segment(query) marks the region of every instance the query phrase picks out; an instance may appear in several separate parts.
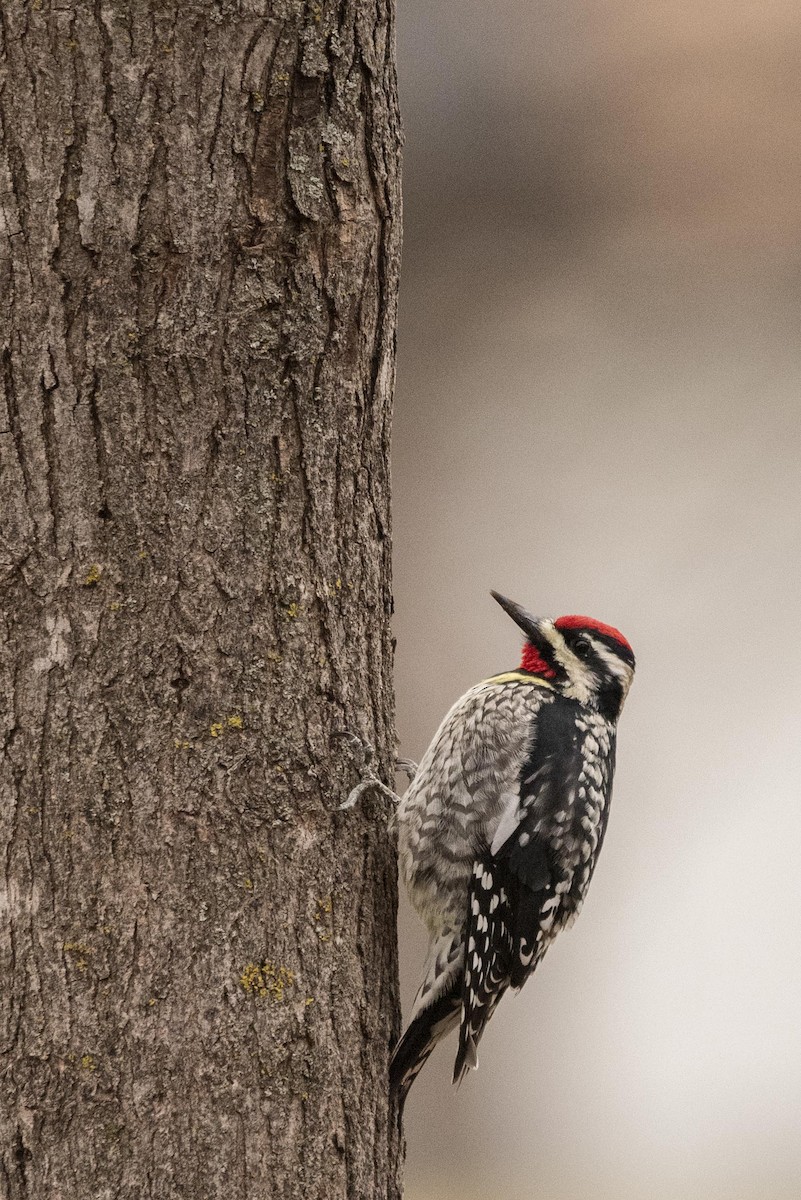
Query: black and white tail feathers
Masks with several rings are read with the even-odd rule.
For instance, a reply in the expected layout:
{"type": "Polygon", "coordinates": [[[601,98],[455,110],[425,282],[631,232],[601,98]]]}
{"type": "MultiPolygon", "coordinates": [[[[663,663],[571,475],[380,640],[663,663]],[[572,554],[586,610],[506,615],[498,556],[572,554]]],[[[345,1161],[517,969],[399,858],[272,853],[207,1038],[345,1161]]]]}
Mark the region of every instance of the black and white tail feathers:
{"type": "Polygon", "coordinates": [[[402,1107],[410,1087],[440,1039],[459,1023],[459,1044],[452,1078],[459,1083],[469,1068],[477,1066],[477,1045],[491,1016],[508,987],[519,988],[536,965],[540,954],[537,935],[550,880],[550,865],[542,848],[535,842],[526,840],[521,848],[518,835],[509,839],[496,856],[489,855],[475,862],[470,886],[463,963],[434,1002],[418,1011],[393,1052],[389,1079],[402,1107]]]}
{"type": "Polygon", "coordinates": [[[394,1050],[390,1065],[390,1091],[398,1097],[398,1108],[402,1110],[409,1089],[438,1042],[458,1023],[462,1006],[461,979],[458,975],[448,990],[442,994],[429,1006],[420,1010],[410,1023],[394,1050]]]}
{"type": "Polygon", "coordinates": [[[431,991],[438,997],[431,1005],[419,1008],[393,1054],[390,1075],[392,1089],[397,1092],[401,1108],[408,1090],[438,1041],[458,1023],[460,1028],[453,1080],[458,1084],[469,1068],[477,1066],[477,1045],[501,997],[510,986],[518,990],[535,968],[546,946],[541,941],[543,922],[558,899],[553,890],[553,870],[546,847],[529,829],[530,822],[524,819],[496,851],[475,860],[469,888],[463,951],[453,939],[444,938],[431,957],[432,966],[417,1001],[431,991]]]}

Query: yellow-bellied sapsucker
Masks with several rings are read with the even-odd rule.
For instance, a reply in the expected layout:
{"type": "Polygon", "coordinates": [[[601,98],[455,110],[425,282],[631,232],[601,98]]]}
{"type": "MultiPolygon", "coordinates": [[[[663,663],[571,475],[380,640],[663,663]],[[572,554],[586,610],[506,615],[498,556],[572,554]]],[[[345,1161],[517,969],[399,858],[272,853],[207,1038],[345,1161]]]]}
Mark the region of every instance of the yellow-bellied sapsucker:
{"type": "Polygon", "coordinates": [[[614,771],[616,723],[634,674],[635,659],[628,641],[616,629],[584,616],[565,616],[555,620],[534,618],[513,602],[493,592],[495,599],[525,632],[526,640],[519,669],[495,676],[469,690],[446,715],[399,806],[397,816],[401,870],[412,901],[430,931],[430,950],[410,1023],[393,1053],[390,1078],[400,1103],[437,1042],[457,1024],[461,1027],[453,1081],[477,1065],[476,1044],[506,988],[519,989],[536,967],[552,941],[579,913],[605,834],[614,771]]]}

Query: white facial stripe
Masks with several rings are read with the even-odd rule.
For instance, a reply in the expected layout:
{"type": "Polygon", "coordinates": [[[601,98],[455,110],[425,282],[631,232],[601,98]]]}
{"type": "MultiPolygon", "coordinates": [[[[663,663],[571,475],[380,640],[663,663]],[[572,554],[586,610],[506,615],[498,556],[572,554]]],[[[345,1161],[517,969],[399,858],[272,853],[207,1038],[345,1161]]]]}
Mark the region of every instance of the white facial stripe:
{"type": "MultiPolygon", "coordinates": [[[[561,633],[552,622],[542,622],[541,629],[553,648],[554,657],[568,675],[568,683],[560,686],[563,692],[582,703],[590,703],[600,687],[601,680],[590,664],[573,653],[561,633]]],[[[606,645],[586,631],[585,635],[605,670],[619,682],[624,700],[633,678],[633,670],[606,645]]]]}
{"type": "Polygon", "coordinates": [[[591,636],[588,637],[593,649],[606,668],[620,683],[624,700],[632,681],[633,673],[632,668],[621,659],[604,643],[600,642],[591,636]]]}
{"type": "Polygon", "coordinates": [[[611,673],[622,681],[625,678],[630,674],[630,668],[604,643],[600,642],[590,635],[586,635],[591,644],[594,651],[611,673]]]}
{"type": "Polygon", "coordinates": [[[582,703],[587,703],[598,687],[599,681],[597,675],[587,664],[572,653],[560,631],[550,621],[542,623],[541,629],[553,648],[555,657],[568,675],[569,683],[561,689],[568,695],[582,703]]]}

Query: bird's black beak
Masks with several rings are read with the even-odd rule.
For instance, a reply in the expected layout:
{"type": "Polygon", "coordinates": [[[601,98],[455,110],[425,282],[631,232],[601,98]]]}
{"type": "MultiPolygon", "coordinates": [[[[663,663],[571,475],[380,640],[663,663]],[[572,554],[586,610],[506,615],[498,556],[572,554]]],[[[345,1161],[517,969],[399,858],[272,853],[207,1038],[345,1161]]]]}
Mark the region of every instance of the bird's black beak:
{"type": "Polygon", "coordinates": [[[522,606],[493,590],[490,594],[523,631],[530,642],[542,652],[548,653],[549,659],[554,647],[544,633],[542,628],[543,619],[532,616],[522,606]]]}

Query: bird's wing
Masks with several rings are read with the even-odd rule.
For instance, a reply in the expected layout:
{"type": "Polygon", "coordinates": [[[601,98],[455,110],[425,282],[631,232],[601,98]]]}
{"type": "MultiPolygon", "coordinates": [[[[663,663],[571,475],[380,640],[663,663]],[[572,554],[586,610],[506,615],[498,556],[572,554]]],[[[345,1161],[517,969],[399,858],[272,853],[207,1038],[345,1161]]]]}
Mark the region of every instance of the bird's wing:
{"type": "Polygon", "coordinates": [[[581,766],[580,746],[573,715],[554,704],[540,710],[531,751],[521,772],[519,792],[501,818],[491,848],[474,863],[468,899],[460,1039],[453,1079],[459,1080],[469,1066],[475,1066],[477,1043],[497,1004],[508,987],[520,988],[538,963],[548,943],[548,934],[560,901],[560,874],[554,862],[554,849],[542,834],[543,818],[563,810],[570,812],[574,807],[581,766]]]}

